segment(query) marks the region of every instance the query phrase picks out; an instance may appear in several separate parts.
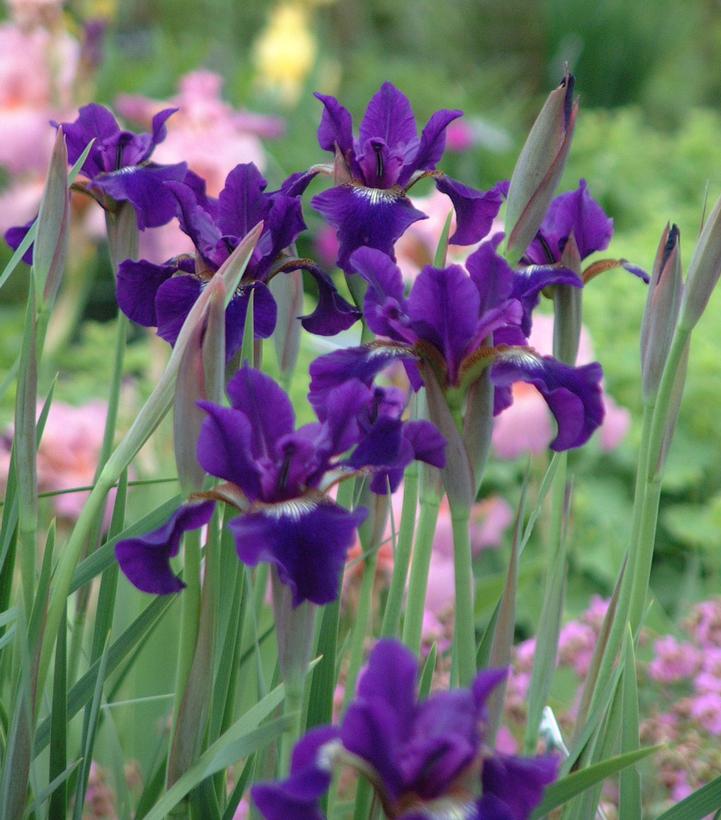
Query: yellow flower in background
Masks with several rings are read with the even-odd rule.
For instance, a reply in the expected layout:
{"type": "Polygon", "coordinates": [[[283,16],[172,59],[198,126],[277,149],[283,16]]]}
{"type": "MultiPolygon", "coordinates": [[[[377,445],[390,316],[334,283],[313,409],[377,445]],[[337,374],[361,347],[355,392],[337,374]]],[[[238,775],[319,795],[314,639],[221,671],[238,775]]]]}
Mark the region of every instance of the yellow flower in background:
{"type": "Polygon", "coordinates": [[[297,100],[302,90],[304,82],[316,59],[317,48],[316,39],[311,30],[308,4],[304,5],[297,3],[280,3],[271,12],[265,28],[258,37],[254,49],[254,60],[256,68],[258,84],[265,90],[280,97],[285,103],[292,104],[297,100]]]}

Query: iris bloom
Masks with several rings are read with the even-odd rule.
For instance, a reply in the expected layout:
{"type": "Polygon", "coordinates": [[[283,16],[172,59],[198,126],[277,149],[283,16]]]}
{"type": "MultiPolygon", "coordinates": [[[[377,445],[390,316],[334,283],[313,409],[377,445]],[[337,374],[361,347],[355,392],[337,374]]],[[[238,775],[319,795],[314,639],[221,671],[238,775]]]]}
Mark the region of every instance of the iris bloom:
{"type": "Polygon", "coordinates": [[[316,173],[334,174],[336,186],[315,197],[311,203],[337,231],[340,244],[338,265],[348,272],[352,251],[364,246],[378,249],[393,257],[393,245],[409,226],[427,215],[413,207],[406,193],[420,179],[432,176],[438,190],[450,197],[456,213],[456,230],[449,241],[462,245],[473,244],[486,235],[502,203],[505,184],[500,184],[488,192],[478,191],[450,178],[435,168],[444,153],[447,126],[463,114],[457,110],[439,110],[431,117],[419,137],[414,114],[408,98],[387,81],[370,101],[356,138],[353,134],[351,114],[334,97],[317,93],[316,97],[323,103],[324,109],[318,132],[320,148],[335,154],[334,166],[316,166],[306,173],[297,174],[286,183],[287,191],[302,192],[316,173]]]}
{"type": "Polygon", "coordinates": [[[290,588],[294,607],[307,600],[322,605],[336,598],[345,557],[367,512],[363,507],[349,512],[329,498],[326,491],[341,476],[363,471],[383,476],[381,487],[370,486],[381,492],[397,483],[396,476],[415,457],[443,467],[443,439],[429,422],[402,422],[396,394],[370,389],[355,379],[328,393],[318,413],[321,421],[295,429],[294,411],[287,395],[271,378],[246,366],[228,383],[229,408],[206,402],[199,403],[206,413],[197,448],[198,461],[208,473],[226,481],[205,496],[211,500],[181,508],[166,525],[143,537],[120,542],[116,548],[117,561],[131,582],[145,592],[165,594],[182,589],[183,583],[173,573],[168,560],[177,553],[181,532],[200,527],[209,520],[215,500],[227,501],[243,513],[229,523],[241,561],[251,566],[266,561],[275,567],[281,582],[290,588]],[[350,457],[344,460],[338,457],[350,450],[350,457]]]}
{"type": "Polygon", "coordinates": [[[458,407],[469,386],[489,367],[494,390],[494,413],[499,413],[512,402],[510,385],[518,380],[532,384],[542,394],[557,421],[558,433],[549,446],[556,451],[583,445],[604,418],[600,384],[602,372],[598,362],[574,368],[536,352],[526,342],[531,326],[531,313],[543,288],[560,283],[580,288],[582,281],[572,271],[552,266],[533,266],[517,273],[495,252],[501,235],[481,245],[467,260],[466,270],[456,264],[443,269],[427,266],[421,271],[406,299],[401,272],[389,257],[375,249],[358,249],[350,259],[352,268],[368,282],[364,311],[369,328],[387,340],[331,353],[316,360],[311,366],[311,402],[321,401],[324,394],[351,376],[367,383],[393,359],[403,359],[413,384],[421,384],[416,362],[421,362],[424,378],[430,371],[449,400],[458,407]]]}
{"type": "MultiPolygon", "coordinates": [[[[580,260],[584,260],[594,253],[606,250],[613,235],[613,219],[608,217],[600,205],[591,195],[585,180],[581,178],[578,189],[557,196],[552,202],[536,235],[523,256],[522,263],[529,265],[550,265],[561,262],[564,250],[570,237],[574,238],[580,260]]],[[[583,273],[584,283],[603,271],[613,267],[622,267],[648,283],[649,278],[644,271],[622,259],[604,259],[591,264],[583,273]]]]}
{"type": "Polygon", "coordinates": [[[266,820],[284,820],[289,817],[314,820],[323,818],[319,800],[329,788],[334,765],[347,764],[372,782],[387,817],[399,820],[420,820],[431,817],[456,817],[468,820],[525,820],[542,799],[544,788],[555,779],[558,765],[554,757],[523,758],[494,754],[484,747],[485,704],[491,692],[506,677],[506,670],[484,670],[477,675],[470,688],[439,692],[420,702],[417,698],[418,663],[412,653],[396,640],[378,641],[358,686],[358,696],[350,706],[340,727],[323,727],[312,730],[295,746],[289,779],[279,783],[259,784],[252,789],[253,798],[266,820]]]}
{"type": "MultiPolygon", "coordinates": [[[[139,230],[165,225],[175,216],[176,202],[172,192],[163,185],[169,181],[182,181],[186,176],[188,166],[185,162],[169,165],[153,163],[150,158],[156,146],[164,140],[167,134],[165,122],[178,109],[170,108],[159,112],[153,117],[151,133],[136,134],[121,129],[113,114],[102,105],[90,104],[80,108],[78,117],[73,123],[61,123],[67,146],[69,164],[75,164],[89,143],[94,141],[81,170],[86,182],[77,183],[74,187],[84,190],[99,201],[106,210],[113,210],[117,202],[129,201],[134,208],[139,230]]],[[[19,246],[34,220],[26,225],[9,229],[4,237],[13,249],[19,246]]],[[[32,249],[27,250],[24,259],[29,265],[32,261],[32,249]]]]}
{"type": "Polygon", "coordinates": [[[184,182],[171,183],[164,187],[178,209],[180,227],[191,239],[197,252],[194,259],[187,256],[175,257],[160,265],[144,260],[127,260],[120,264],[117,280],[117,296],[119,305],[129,318],[144,326],[158,328],[158,334],[173,345],[185,317],[212,275],[225,261],[245,235],[262,219],[264,228],[243,276],[241,284],[226,310],[226,348],[228,359],[240,348],[250,295],[254,291],[254,330],[257,337],[268,338],[276,325],[276,303],[266,283],[278,272],[304,268],[312,274],[319,288],[319,304],[314,314],[302,318],[305,329],[318,334],[331,335],[349,327],[360,314],[338,294],[329,276],[308,260],[281,259],[281,254],[296,238],[305,227],[299,197],[265,191],[267,184],[254,164],[238,164],[229,174],[218,198],[206,196],[203,181],[190,172],[184,182]]]}

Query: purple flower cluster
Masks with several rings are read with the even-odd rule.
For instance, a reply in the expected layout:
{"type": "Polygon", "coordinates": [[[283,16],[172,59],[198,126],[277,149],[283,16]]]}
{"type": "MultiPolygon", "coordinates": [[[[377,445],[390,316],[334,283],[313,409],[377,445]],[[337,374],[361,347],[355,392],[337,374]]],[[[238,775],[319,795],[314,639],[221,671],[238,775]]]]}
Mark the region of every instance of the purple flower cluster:
{"type": "Polygon", "coordinates": [[[295,746],[289,779],[278,783],[259,784],[252,789],[253,798],[266,820],[284,820],[289,817],[316,820],[323,817],[319,801],[330,786],[334,766],[346,764],[371,782],[387,816],[399,820],[418,820],[431,816],[457,816],[477,820],[525,820],[540,802],[545,786],[555,779],[558,760],[553,757],[522,758],[494,753],[483,746],[487,699],[506,675],[506,670],[489,670],[478,673],[470,688],[439,692],[419,702],[416,692],[418,665],[413,653],[395,640],[381,640],[375,645],[358,686],[357,698],[349,707],[340,726],[319,727],[311,731],[295,746]]]}
{"type": "Polygon", "coordinates": [[[228,384],[229,408],[208,402],[199,403],[207,414],[199,438],[196,457],[209,474],[226,482],[206,495],[210,500],[181,507],[165,525],[147,535],[122,541],[115,548],[121,569],[137,588],[153,594],[167,594],[181,590],[185,584],[173,573],[169,560],[178,553],[181,534],[209,523],[216,500],[230,502],[243,514],[229,522],[240,560],[252,567],[263,561],[276,567],[280,581],[290,588],[295,606],[306,600],[321,605],[337,598],[344,559],[367,512],[362,507],[350,512],[333,501],[326,493],[332,481],[362,472],[372,474],[371,490],[381,494],[396,486],[405,467],[415,458],[441,468],[444,464],[444,439],[428,421],[404,422],[401,417],[404,406],[396,390],[379,388],[370,389],[355,379],[330,392],[318,412],[319,421],[295,430],[295,416],[289,397],[271,378],[245,365],[228,384]]]}

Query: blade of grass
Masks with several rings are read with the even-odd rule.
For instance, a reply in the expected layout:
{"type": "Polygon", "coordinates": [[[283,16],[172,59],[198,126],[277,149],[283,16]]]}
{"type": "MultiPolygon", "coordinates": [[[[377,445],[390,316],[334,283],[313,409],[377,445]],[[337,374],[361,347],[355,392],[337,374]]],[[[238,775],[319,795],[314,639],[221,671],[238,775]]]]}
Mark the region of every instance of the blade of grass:
{"type": "Polygon", "coordinates": [[[422,700],[428,697],[430,692],[437,659],[437,643],[433,642],[426,658],[420,678],[419,687],[419,699],[422,700]]]}
{"type": "MultiPolygon", "coordinates": [[[[621,735],[621,752],[625,753],[637,750],[639,746],[639,711],[636,662],[633,637],[629,626],[626,643],[622,679],[623,717],[621,735]]],[[[630,766],[622,771],[620,778],[619,820],[633,820],[642,816],[641,787],[640,776],[635,766],[630,766]]]]}
{"type": "Polygon", "coordinates": [[[538,820],[598,783],[658,751],[662,746],[646,747],[605,760],[587,768],[573,773],[560,779],[546,788],[542,802],[535,810],[531,816],[531,820],[538,820]]]}
{"type": "MultiPolygon", "coordinates": [[[[49,779],[51,783],[62,776],[67,769],[67,617],[62,617],[55,652],[52,698],[49,767],[49,779]]],[[[49,813],[51,817],[67,817],[67,791],[65,778],[59,782],[50,799],[49,813]]]]}
{"type": "Polygon", "coordinates": [[[702,820],[711,813],[721,808],[721,775],[693,793],[662,814],[657,820],[702,820]]]}

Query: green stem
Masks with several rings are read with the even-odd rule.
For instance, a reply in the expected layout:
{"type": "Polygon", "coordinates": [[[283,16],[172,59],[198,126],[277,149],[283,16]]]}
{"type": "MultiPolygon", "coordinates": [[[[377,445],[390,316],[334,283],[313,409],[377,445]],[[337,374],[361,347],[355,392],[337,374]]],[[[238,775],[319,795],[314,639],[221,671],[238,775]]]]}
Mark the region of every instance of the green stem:
{"type": "Polygon", "coordinates": [[[424,610],[430,563],[441,497],[438,491],[429,480],[421,492],[420,517],[415,538],[408,592],[406,612],[403,628],[403,641],[416,656],[420,653],[424,610]]]}
{"type": "Polygon", "coordinates": [[[393,572],[386,604],[381,630],[381,637],[395,636],[399,633],[401,612],[410,562],[418,500],[418,492],[419,472],[418,463],[413,461],[406,472],[403,483],[403,503],[397,543],[395,550],[393,572]]]}
{"type": "Polygon", "coordinates": [[[473,599],[474,593],[474,583],[469,522],[471,508],[451,503],[451,516],[454,545],[455,605],[453,652],[453,669],[457,671],[459,686],[470,686],[476,672],[476,643],[473,599]]]}
{"type": "Polygon", "coordinates": [[[290,770],[290,763],[293,749],[300,736],[302,729],[302,711],[304,696],[304,686],[305,676],[293,681],[288,681],[285,685],[285,696],[283,714],[292,717],[292,722],[288,730],[281,735],[280,742],[279,767],[279,777],[287,777],[290,770]]]}
{"type": "Polygon", "coordinates": [[[201,557],[200,530],[188,532],[185,536],[183,553],[184,559],[184,567],[183,576],[186,586],[181,597],[181,617],[175,686],[174,690],[175,694],[173,712],[175,725],[191,668],[197,642],[201,595],[200,571],[201,557]]]}
{"type": "Polygon", "coordinates": [[[355,692],[357,680],[363,662],[365,639],[370,630],[370,625],[373,595],[373,588],[375,577],[379,550],[372,548],[375,544],[371,546],[372,551],[364,563],[363,575],[358,606],[355,617],[351,637],[350,656],[343,701],[343,712],[344,714],[355,692]]]}

